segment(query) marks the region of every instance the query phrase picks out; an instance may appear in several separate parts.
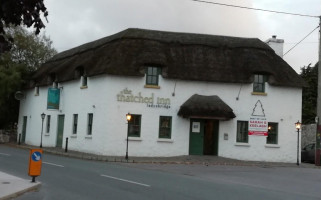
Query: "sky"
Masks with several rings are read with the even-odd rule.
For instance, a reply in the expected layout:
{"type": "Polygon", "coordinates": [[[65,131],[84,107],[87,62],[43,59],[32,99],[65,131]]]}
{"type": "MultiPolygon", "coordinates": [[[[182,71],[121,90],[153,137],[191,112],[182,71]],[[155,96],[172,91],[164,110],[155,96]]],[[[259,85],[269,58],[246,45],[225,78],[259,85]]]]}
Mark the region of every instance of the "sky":
{"type": "MultiPolygon", "coordinates": [[[[129,28],[139,28],[166,31],[183,32],[251,38],[258,38],[263,41],[265,41],[275,35],[280,39],[284,39],[284,53],[286,52],[307,35],[319,25],[319,18],[304,17],[243,9],[198,2],[190,0],[66,0],[44,0],[45,5],[49,13],[48,19],[49,23],[45,22],[46,28],[42,32],[53,41],[53,46],[59,52],[108,36],[129,28]]],[[[206,0],[213,2],[262,9],[317,16],[321,16],[321,0],[210,0],[206,0]]],[[[318,59],[319,29],[317,29],[300,44],[284,56],[284,60],[299,73],[301,68],[310,64],[314,66],[318,59]]]]}

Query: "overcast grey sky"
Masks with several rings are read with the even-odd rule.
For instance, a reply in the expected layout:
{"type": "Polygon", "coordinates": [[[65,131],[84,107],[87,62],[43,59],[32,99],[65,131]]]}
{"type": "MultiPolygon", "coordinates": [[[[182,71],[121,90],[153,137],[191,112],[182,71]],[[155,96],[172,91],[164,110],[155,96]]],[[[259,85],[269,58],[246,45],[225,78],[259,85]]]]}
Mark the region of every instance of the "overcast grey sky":
{"type": "MultiPolygon", "coordinates": [[[[45,34],[50,37],[53,42],[54,47],[60,52],[77,46],[118,32],[128,28],[141,28],[166,31],[185,32],[242,37],[260,38],[263,42],[273,35],[277,35],[277,38],[285,40],[284,53],[319,25],[319,18],[301,17],[235,8],[209,4],[201,3],[189,0],[44,0],[46,6],[49,12],[48,23],[46,23],[45,34]]],[[[317,16],[321,16],[321,0],[211,0],[207,0],[213,2],[230,4],[279,11],[312,15],[317,16]]],[[[310,63],[315,64],[318,59],[318,52],[319,30],[317,30],[304,41],[283,58],[299,73],[301,67],[305,66],[310,63]]]]}

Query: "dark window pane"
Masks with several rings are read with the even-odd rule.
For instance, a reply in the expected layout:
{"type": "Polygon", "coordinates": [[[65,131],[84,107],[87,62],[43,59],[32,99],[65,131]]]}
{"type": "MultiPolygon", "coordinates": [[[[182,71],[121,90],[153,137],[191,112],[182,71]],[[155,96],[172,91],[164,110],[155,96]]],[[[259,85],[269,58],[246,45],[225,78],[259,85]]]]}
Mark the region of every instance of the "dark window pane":
{"type": "Polygon", "coordinates": [[[278,144],[278,123],[274,123],[270,122],[271,123],[268,123],[269,130],[268,131],[267,144],[278,144]]]}
{"type": "Polygon", "coordinates": [[[132,115],[132,118],[128,125],[128,136],[133,137],[140,137],[141,121],[141,115],[132,115]]]}
{"type": "Polygon", "coordinates": [[[237,121],[237,142],[247,143],[248,141],[248,121],[237,121]]]}
{"type": "Polygon", "coordinates": [[[159,138],[171,138],[171,123],[172,117],[170,117],[160,116],[160,121],[159,134],[159,138]]]}

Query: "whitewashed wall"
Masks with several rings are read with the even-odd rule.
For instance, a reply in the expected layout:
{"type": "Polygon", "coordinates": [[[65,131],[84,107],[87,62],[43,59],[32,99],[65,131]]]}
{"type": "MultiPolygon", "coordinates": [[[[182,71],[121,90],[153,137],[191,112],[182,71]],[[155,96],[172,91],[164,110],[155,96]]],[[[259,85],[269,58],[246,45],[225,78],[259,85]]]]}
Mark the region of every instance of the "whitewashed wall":
{"type": "Polygon", "coordinates": [[[301,120],[301,89],[295,88],[283,88],[266,85],[267,96],[252,95],[252,84],[233,84],[174,80],[159,78],[160,89],[144,88],[146,78],[140,77],[125,77],[105,75],[88,78],[88,89],[80,89],[81,80],[58,83],[61,88],[60,111],[51,111],[46,109],[48,87],[41,87],[39,96],[34,96],[34,90],[25,91],[27,95],[25,99],[21,100],[20,109],[18,134],[22,129],[23,116],[28,116],[26,144],[39,145],[41,133],[41,119],[40,115],[42,112],[51,115],[51,129],[49,134],[45,133],[46,120],[44,126],[43,146],[55,146],[57,134],[57,119],[60,114],[65,114],[64,133],[64,146],[66,137],[69,137],[69,149],[105,155],[124,156],[126,149],[127,123],[125,116],[128,112],[142,115],[141,130],[141,138],[129,140],[129,156],[165,156],[188,155],[189,149],[189,120],[176,115],[180,107],[192,94],[207,95],[217,95],[234,110],[236,118],[228,121],[220,121],[219,128],[219,156],[244,160],[287,162],[296,162],[297,139],[294,124],[297,120],[301,120]],[[236,143],[236,120],[249,120],[255,104],[259,99],[262,103],[268,122],[277,122],[279,126],[278,145],[266,145],[266,136],[249,136],[249,143],[245,145],[236,143]],[[157,97],[170,98],[170,109],[160,108],[148,108],[145,103],[122,102],[117,101],[117,95],[126,88],[132,91],[132,95],[138,95],[139,91],[143,97],[151,97],[153,92],[155,101],[157,97]],[[158,140],[159,116],[172,116],[172,138],[168,140],[158,140]],[[93,129],[91,138],[87,136],[87,113],[93,113],[93,129]],[[73,114],[78,114],[78,135],[72,135],[72,126],[73,114]],[[224,132],[228,134],[228,141],[223,138],[224,132]],[[171,96],[175,89],[175,96],[171,96]],[[239,100],[236,99],[240,91],[239,100]]]}

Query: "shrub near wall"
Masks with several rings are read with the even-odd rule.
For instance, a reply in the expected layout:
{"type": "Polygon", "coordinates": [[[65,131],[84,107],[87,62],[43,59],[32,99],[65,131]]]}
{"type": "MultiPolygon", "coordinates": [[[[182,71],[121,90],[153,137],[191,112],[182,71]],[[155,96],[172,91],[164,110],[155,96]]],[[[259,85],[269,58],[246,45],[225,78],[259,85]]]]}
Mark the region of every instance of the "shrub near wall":
{"type": "Polygon", "coordinates": [[[307,144],[314,143],[315,143],[316,131],[316,124],[310,124],[306,125],[302,125],[301,140],[301,148],[304,148],[307,144]]]}

